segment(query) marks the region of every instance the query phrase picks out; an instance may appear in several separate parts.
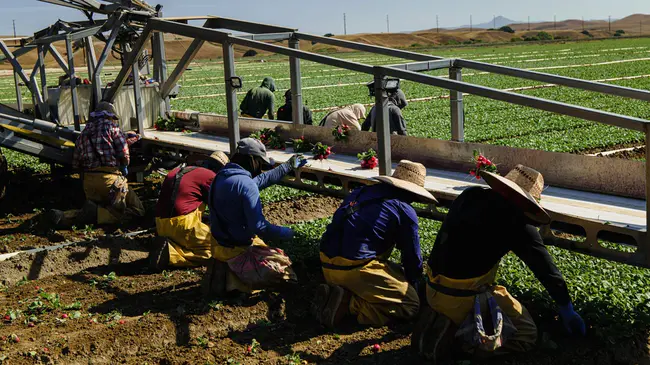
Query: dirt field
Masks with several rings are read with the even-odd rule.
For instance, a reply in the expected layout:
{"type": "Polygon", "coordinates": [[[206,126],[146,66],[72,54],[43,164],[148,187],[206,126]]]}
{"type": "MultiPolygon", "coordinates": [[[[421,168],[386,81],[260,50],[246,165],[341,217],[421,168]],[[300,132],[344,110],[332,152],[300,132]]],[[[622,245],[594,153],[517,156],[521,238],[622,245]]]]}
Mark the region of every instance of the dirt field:
{"type": "MultiPolygon", "coordinates": [[[[251,297],[203,298],[198,287],[204,269],[165,271],[161,273],[149,273],[145,260],[153,235],[145,233],[134,238],[119,238],[119,233],[152,228],[154,218],[148,217],[118,232],[115,227],[105,227],[102,231],[89,226],[75,231],[54,231],[43,218],[42,211],[49,208],[72,208],[81,205],[79,180],[69,178],[53,179],[44,175],[33,177],[14,177],[12,193],[3,203],[0,236],[8,252],[70,240],[87,240],[100,237],[92,244],[29,255],[23,254],[0,264],[0,364],[116,364],[302,364],[311,363],[334,364],[414,364],[420,361],[409,351],[411,323],[373,329],[349,324],[336,333],[329,333],[315,321],[311,313],[312,299],[317,285],[323,281],[316,256],[293,263],[299,278],[299,285],[282,293],[264,293],[251,297]],[[374,344],[382,346],[379,352],[371,351],[374,344]],[[117,235],[106,239],[104,234],[117,235]]],[[[557,319],[537,307],[535,303],[525,303],[536,318],[543,338],[539,349],[530,354],[506,357],[489,361],[458,360],[457,364],[650,364],[648,332],[630,332],[628,341],[608,342],[591,336],[581,339],[571,338],[565,335],[557,319]]],[[[330,216],[339,203],[338,199],[316,196],[308,196],[266,204],[265,215],[274,223],[292,223],[330,216]]],[[[159,179],[153,179],[135,187],[149,206],[153,205],[159,179]]]]}

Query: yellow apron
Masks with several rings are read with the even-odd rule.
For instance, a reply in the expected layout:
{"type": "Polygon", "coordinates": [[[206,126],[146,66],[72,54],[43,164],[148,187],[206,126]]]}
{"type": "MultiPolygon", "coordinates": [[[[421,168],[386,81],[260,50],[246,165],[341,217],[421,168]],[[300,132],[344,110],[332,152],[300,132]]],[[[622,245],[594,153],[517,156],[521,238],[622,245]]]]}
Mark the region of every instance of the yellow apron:
{"type": "Polygon", "coordinates": [[[216,243],[210,232],[210,227],[202,222],[203,213],[206,205],[202,204],[199,208],[188,214],[170,218],[162,218],[156,217],[156,228],[158,236],[169,238],[169,265],[175,267],[194,267],[206,265],[211,256],[211,249],[216,243]]]}
{"type": "Polygon", "coordinates": [[[321,252],[320,257],[323,267],[323,273],[327,283],[340,286],[352,292],[349,308],[351,313],[357,316],[357,321],[361,324],[365,324],[382,326],[386,324],[392,319],[410,319],[416,316],[419,310],[419,300],[418,295],[414,287],[410,286],[400,265],[387,261],[392,249],[388,253],[371,260],[351,260],[341,257],[330,258],[321,252]]]}
{"type": "MultiPolygon", "coordinates": [[[[212,257],[220,261],[225,262],[238,256],[244,253],[248,250],[249,246],[238,246],[232,248],[220,245],[213,237],[212,253],[212,257]]],[[[241,280],[230,270],[228,270],[227,277],[226,291],[232,291],[236,290],[245,293],[254,293],[259,291],[257,290],[253,290],[251,286],[245,283],[241,280]]],[[[256,236],[252,242],[252,246],[261,246],[265,247],[267,246],[262,239],[256,236]]]]}
{"type": "MultiPolygon", "coordinates": [[[[118,169],[114,167],[99,167],[83,174],[83,187],[87,199],[97,204],[97,224],[112,224],[119,223],[128,218],[136,216],[141,217],[145,215],[145,209],[137,195],[132,191],[128,189],[128,183],[126,177],[122,176],[118,169]],[[110,197],[111,193],[111,189],[120,188],[126,191],[116,204],[113,204],[110,197]]],[[[68,211],[65,216],[70,219],[80,211],[68,211]]]]}
{"type": "MultiPolygon", "coordinates": [[[[490,292],[505,315],[509,317],[517,330],[516,334],[506,342],[498,352],[524,352],[529,350],[535,345],[537,338],[537,329],[532,317],[526,308],[507,292],[505,287],[498,285],[492,285],[495,281],[498,265],[484,275],[476,278],[466,279],[454,279],[439,275],[433,276],[428,268],[427,277],[430,282],[439,284],[445,287],[463,290],[478,290],[485,285],[491,286],[490,292]]],[[[457,297],[444,294],[427,285],[426,292],[427,301],[430,307],[435,311],[446,316],[458,326],[462,323],[473,310],[474,296],[464,297],[457,297]]]]}

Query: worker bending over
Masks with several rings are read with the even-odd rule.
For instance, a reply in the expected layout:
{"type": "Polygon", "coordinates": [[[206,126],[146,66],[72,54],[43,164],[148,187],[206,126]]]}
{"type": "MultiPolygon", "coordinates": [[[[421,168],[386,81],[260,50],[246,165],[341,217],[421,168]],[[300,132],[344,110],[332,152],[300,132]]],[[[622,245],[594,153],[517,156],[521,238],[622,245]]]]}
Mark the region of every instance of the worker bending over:
{"type": "Polygon", "coordinates": [[[363,104],[355,104],[348,106],[328,113],[318,125],[330,128],[346,125],[355,130],[361,130],[361,126],[360,121],[365,117],[366,110],[363,104]]]}
{"type": "Polygon", "coordinates": [[[156,208],[156,228],[158,239],[150,258],[150,267],[155,270],[161,270],[168,266],[177,267],[192,267],[206,265],[211,255],[211,248],[213,241],[209,226],[203,222],[203,214],[208,203],[210,187],[216,175],[229,161],[228,157],[221,151],[216,151],[207,159],[199,162],[197,166],[187,166],[174,169],[168,173],[163,183],[156,208]]]}
{"type": "MultiPolygon", "coordinates": [[[[388,100],[389,129],[391,134],[400,135],[407,135],[406,121],[403,117],[401,110],[408,105],[404,92],[399,88],[395,92],[389,95],[388,100]]],[[[374,105],[370,111],[363,124],[361,129],[364,131],[369,131],[376,132],[376,109],[374,105]]]]}
{"type": "Polygon", "coordinates": [[[212,258],[202,284],[202,293],[222,295],[226,292],[236,290],[249,293],[254,290],[266,288],[297,280],[295,274],[291,268],[291,261],[281,250],[269,247],[263,241],[268,240],[289,241],[295,233],[289,228],[272,225],[264,218],[259,192],[265,188],[277,183],[290,172],[304,165],[307,161],[301,155],[294,155],[288,161],[269,171],[262,173],[263,166],[271,165],[264,145],[256,139],[244,138],[238,142],[236,150],[230,161],[217,175],[210,188],[210,227],[212,235],[216,241],[212,249],[212,258]]]}
{"type": "Polygon", "coordinates": [[[384,176],[376,177],[380,184],[358,188],[349,195],[335,213],[321,241],[320,252],[323,273],[327,284],[322,284],[318,289],[315,302],[320,323],[333,329],[341,319],[349,314],[354,315],[360,324],[384,325],[393,320],[410,320],[419,312],[418,284],[422,274],[422,261],[416,212],[410,203],[417,201],[436,204],[436,199],[423,187],[427,169],[421,164],[403,160],[398,165],[392,177],[384,176]],[[395,246],[401,253],[403,267],[388,260],[395,246]]]}
{"type": "Polygon", "coordinates": [[[273,92],[275,92],[276,88],[274,79],[270,77],[266,77],[260,86],[249,90],[240,105],[240,109],[243,117],[257,118],[261,120],[268,111],[268,117],[271,121],[274,119],[275,99],[273,92]]]}
{"type": "Polygon", "coordinates": [[[138,196],[129,189],[127,178],[130,159],[129,145],[138,141],[141,137],[131,132],[127,138],[121,130],[118,123],[119,118],[113,105],[107,102],[100,102],[94,111],[90,113],[88,122],[76,141],[73,159],[73,168],[82,170],[83,185],[86,201],[82,209],[63,212],[58,210],[52,210],[52,218],[55,224],[67,226],[78,224],[110,224],[121,223],[131,218],[144,216],[145,210],[138,196]]]}
{"type": "Polygon", "coordinates": [[[533,348],[537,339],[537,329],[534,321],[527,309],[507,292],[505,287],[494,284],[499,263],[504,255],[511,251],[521,259],[532,271],[558,305],[561,320],[568,331],[575,334],[585,334],[585,325],[581,317],[574,311],[565,281],[546,248],[536,226],[550,223],[550,217],[539,203],[544,185],[543,175],[528,167],[518,165],[504,177],[485,171],[478,173],[492,188],[473,187],[466,190],[454,201],[438,234],[428,262],[426,297],[431,310],[426,310],[417,325],[412,338],[415,349],[436,362],[448,355],[449,345],[456,336],[463,351],[491,354],[526,351],[533,348]]]}
{"type": "MultiPolygon", "coordinates": [[[[279,108],[277,112],[277,116],[278,120],[289,121],[293,121],[292,108],[292,94],[290,89],[285,92],[285,104],[279,108]]],[[[307,106],[303,104],[303,124],[308,125],[313,125],[312,112],[307,106]]]]}

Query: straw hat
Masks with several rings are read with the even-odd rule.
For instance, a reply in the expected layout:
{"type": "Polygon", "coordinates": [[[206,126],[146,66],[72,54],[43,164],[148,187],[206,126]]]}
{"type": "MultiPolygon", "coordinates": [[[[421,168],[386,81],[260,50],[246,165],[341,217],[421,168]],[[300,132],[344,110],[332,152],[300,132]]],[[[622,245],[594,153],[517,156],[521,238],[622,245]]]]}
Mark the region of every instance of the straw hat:
{"type": "Polygon", "coordinates": [[[392,177],[386,176],[379,176],[374,178],[383,183],[389,184],[412,193],[421,198],[425,203],[438,203],[436,198],[424,188],[424,184],[426,175],[426,168],[421,164],[406,160],[401,160],[393,173],[392,177]]]}
{"type": "Polygon", "coordinates": [[[224,166],[230,162],[229,158],[228,157],[224,152],[220,151],[215,151],[210,155],[210,159],[220,165],[220,168],[224,167],[224,166]]]}
{"type": "Polygon", "coordinates": [[[544,180],[541,173],[531,168],[519,164],[504,177],[491,173],[485,171],[481,172],[481,176],[491,188],[499,193],[507,199],[523,210],[526,216],[536,222],[542,224],[546,224],[550,223],[550,216],[539,203],[544,185],[544,180]]]}

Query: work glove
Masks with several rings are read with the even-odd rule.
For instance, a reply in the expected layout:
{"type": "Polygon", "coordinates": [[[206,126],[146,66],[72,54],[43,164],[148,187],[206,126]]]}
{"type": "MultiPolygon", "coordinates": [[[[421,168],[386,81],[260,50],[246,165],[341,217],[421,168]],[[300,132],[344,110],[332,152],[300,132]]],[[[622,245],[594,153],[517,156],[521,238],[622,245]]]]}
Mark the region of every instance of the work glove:
{"type": "Polygon", "coordinates": [[[306,164],[307,164],[308,160],[304,158],[304,156],[300,154],[296,154],[291,157],[287,162],[291,168],[291,169],[295,170],[302,167],[306,164]]]}
{"type": "Polygon", "coordinates": [[[128,167],[126,166],[121,166],[119,169],[120,173],[121,172],[123,176],[127,177],[128,175],[128,167]]]}
{"type": "Polygon", "coordinates": [[[578,334],[585,335],[586,327],[584,322],[580,315],[576,312],[574,310],[572,303],[569,302],[567,305],[561,306],[559,307],[559,311],[561,319],[566,330],[571,334],[578,334]]]}

